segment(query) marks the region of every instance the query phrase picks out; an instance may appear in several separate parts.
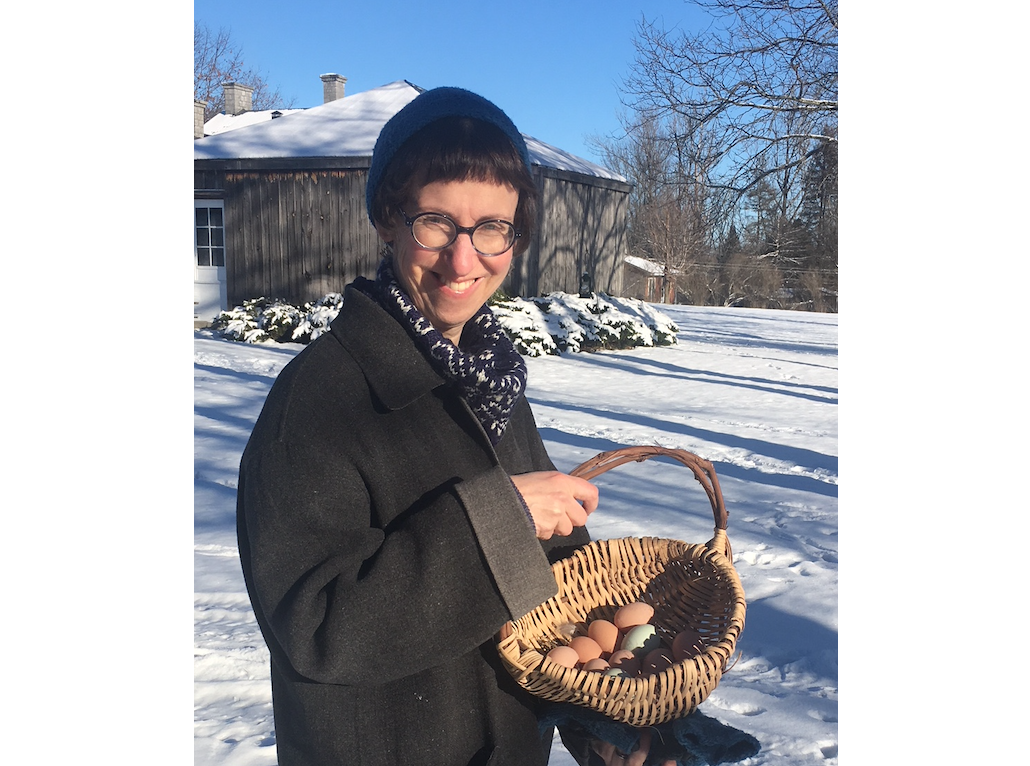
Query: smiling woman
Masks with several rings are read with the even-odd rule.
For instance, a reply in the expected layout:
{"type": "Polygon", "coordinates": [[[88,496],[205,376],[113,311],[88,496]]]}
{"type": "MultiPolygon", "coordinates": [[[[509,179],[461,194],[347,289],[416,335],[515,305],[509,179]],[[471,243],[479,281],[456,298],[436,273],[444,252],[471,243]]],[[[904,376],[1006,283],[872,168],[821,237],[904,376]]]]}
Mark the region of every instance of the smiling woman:
{"type": "MultiPolygon", "coordinates": [[[[469,91],[446,87],[421,93],[383,126],[369,169],[366,208],[384,247],[375,278],[352,281],[330,330],[308,345],[279,375],[268,396],[241,461],[237,511],[241,563],[254,612],[270,652],[277,753],[279,766],[326,764],[457,766],[545,766],[553,732],[539,730],[539,703],[518,686],[501,664],[494,638],[504,624],[527,613],[557,592],[551,564],[590,540],[584,524],[599,502],[594,484],[554,470],[525,397],[526,365],[486,303],[534,233],[538,195],[522,135],[498,107],[469,91]]],[[[584,764],[593,756],[614,764],[612,750],[562,733],[570,751],[584,764]]],[[[646,748],[619,762],[642,763],[646,748]]]]}

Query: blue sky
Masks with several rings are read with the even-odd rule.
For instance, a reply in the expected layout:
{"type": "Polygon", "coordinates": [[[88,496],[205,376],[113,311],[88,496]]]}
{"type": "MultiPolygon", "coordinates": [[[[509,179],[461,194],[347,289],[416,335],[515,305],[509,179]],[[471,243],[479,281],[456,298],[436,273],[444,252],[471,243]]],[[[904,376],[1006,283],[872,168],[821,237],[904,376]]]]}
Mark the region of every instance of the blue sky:
{"type": "Polygon", "coordinates": [[[297,107],[315,107],[323,102],[321,74],[334,72],[347,78],[346,94],[354,94],[402,79],[423,87],[456,86],[468,88],[494,101],[509,114],[522,132],[594,162],[600,159],[587,143],[588,136],[618,134],[621,82],[629,73],[635,54],[633,43],[639,19],[662,20],[664,27],[694,28],[706,18],[686,0],[525,0],[519,3],[465,0],[393,0],[373,1],[275,0],[195,0],[193,17],[213,30],[228,28],[248,64],[297,107]]]}

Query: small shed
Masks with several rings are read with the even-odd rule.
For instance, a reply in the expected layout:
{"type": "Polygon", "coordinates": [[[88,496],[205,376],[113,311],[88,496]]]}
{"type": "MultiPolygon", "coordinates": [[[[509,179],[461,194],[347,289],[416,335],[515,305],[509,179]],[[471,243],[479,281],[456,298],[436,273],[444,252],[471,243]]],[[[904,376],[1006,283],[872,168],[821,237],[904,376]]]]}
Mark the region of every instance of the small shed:
{"type": "Polygon", "coordinates": [[[676,303],[675,282],[666,278],[666,269],[662,264],[637,256],[626,256],[624,260],[623,297],[635,298],[650,303],[676,303]]]}
{"type": "MultiPolygon", "coordinates": [[[[286,113],[195,140],[195,321],[209,321],[218,311],[257,297],[278,298],[299,305],[337,291],[359,275],[372,277],[380,256],[379,240],[365,213],[365,184],[374,144],[384,123],[423,90],[405,80],[364,92],[330,100],[320,106],[286,113]]],[[[504,288],[512,295],[533,296],[555,291],[577,292],[581,273],[591,273],[596,290],[621,295],[629,184],[623,176],[525,135],[542,200],[537,236],[528,250],[515,261],[504,288]]]]}

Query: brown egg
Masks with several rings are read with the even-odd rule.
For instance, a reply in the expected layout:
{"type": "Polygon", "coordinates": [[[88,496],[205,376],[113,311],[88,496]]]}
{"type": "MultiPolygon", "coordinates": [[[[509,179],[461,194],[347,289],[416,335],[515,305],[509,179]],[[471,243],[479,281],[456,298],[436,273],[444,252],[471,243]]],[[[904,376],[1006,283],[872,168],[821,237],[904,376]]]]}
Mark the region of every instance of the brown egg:
{"type": "Polygon", "coordinates": [[[588,636],[581,636],[574,637],[570,643],[571,648],[577,652],[580,662],[585,663],[602,656],[603,651],[598,642],[588,636]]]}
{"type": "Polygon", "coordinates": [[[665,647],[660,647],[648,653],[641,664],[641,675],[645,677],[659,673],[672,665],[674,661],[673,654],[671,650],[665,647]]]}
{"type": "Polygon", "coordinates": [[[595,672],[604,672],[610,668],[609,663],[605,660],[601,658],[597,658],[589,661],[584,664],[582,669],[586,671],[595,672]]]}
{"type": "Polygon", "coordinates": [[[703,651],[704,647],[700,634],[691,628],[687,628],[676,635],[672,645],[673,655],[676,661],[682,661],[695,656],[703,651]]]}
{"type": "Polygon", "coordinates": [[[647,624],[652,618],[654,614],[654,608],[648,604],[641,602],[635,602],[623,606],[616,612],[613,621],[618,628],[623,631],[636,626],[647,624]]]}
{"type": "Polygon", "coordinates": [[[641,666],[641,662],[631,650],[617,650],[609,657],[608,661],[612,669],[621,669],[629,676],[635,676],[639,671],[641,666]]]}
{"type": "Polygon", "coordinates": [[[579,656],[575,649],[566,645],[560,645],[551,649],[546,656],[550,661],[567,668],[575,668],[579,661],[579,656]]]}
{"type": "Polygon", "coordinates": [[[615,624],[609,621],[601,619],[597,619],[590,622],[588,626],[588,636],[597,642],[605,654],[610,654],[616,650],[619,638],[619,629],[615,624]]]}

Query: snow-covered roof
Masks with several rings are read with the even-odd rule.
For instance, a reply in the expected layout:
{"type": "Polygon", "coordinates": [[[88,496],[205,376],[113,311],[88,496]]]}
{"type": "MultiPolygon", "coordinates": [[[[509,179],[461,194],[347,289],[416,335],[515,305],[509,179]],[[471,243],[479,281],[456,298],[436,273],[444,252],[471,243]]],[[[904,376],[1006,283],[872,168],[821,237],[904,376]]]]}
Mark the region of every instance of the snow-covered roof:
{"type": "MultiPolygon", "coordinates": [[[[370,157],[379,134],[386,121],[421,92],[420,88],[406,81],[401,80],[365,92],[352,95],[311,108],[299,110],[282,110],[283,116],[273,119],[256,120],[254,124],[222,131],[193,141],[195,159],[249,159],[339,157],[370,157]]],[[[531,162],[541,166],[624,182],[624,177],[596,164],[523,134],[529,150],[531,162]]]]}
{"type": "Polygon", "coordinates": [[[295,112],[304,111],[300,109],[282,109],[278,110],[266,110],[250,111],[235,115],[228,115],[223,112],[214,116],[204,124],[205,136],[213,135],[267,121],[295,112]]]}
{"type": "Polygon", "coordinates": [[[624,259],[625,262],[635,267],[652,275],[661,276],[665,273],[664,267],[660,264],[647,259],[635,256],[626,256],[624,259]]]}

